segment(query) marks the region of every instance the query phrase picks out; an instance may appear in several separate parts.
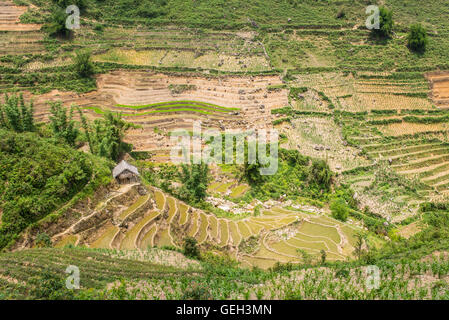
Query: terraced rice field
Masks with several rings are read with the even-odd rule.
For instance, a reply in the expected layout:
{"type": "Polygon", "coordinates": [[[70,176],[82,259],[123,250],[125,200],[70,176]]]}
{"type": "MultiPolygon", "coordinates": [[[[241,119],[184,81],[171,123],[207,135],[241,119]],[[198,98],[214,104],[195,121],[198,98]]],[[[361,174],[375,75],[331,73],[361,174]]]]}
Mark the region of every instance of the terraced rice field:
{"type": "MultiPolygon", "coordinates": [[[[182,130],[192,132],[194,122],[200,120],[203,129],[256,129],[271,126],[271,110],[285,106],[288,102],[287,90],[269,91],[268,86],[283,84],[279,76],[260,76],[254,77],[238,76],[218,76],[208,77],[197,75],[185,76],[157,73],[149,71],[114,71],[107,74],[102,74],[97,77],[97,90],[83,94],[56,91],[36,96],[26,93],[24,99],[34,99],[36,122],[48,122],[50,113],[49,101],[60,101],[67,107],[73,104],[79,105],[88,119],[92,120],[102,117],[105,111],[121,112],[125,120],[141,127],[127,131],[125,141],[133,144],[134,151],[146,151],[152,154],[151,159],[156,162],[170,162],[170,151],[174,144],[170,137],[171,132],[182,130]]],[[[240,196],[244,190],[240,187],[235,190],[233,196],[240,196]]]]}
{"type": "Polygon", "coordinates": [[[440,141],[427,141],[424,139],[409,139],[382,145],[367,146],[368,150],[375,150],[373,151],[368,151],[368,155],[375,159],[380,159],[387,160],[391,163],[391,167],[399,173],[411,178],[415,177],[431,188],[440,191],[444,191],[449,189],[449,145],[440,141]]]}
{"type": "Polygon", "coordinates": [[[111,226],[97,239],[93,242],[90,245],[91,248],[109,248],[111,247],[111,243],[112,241],[119,231],[119,228],[115,226],[111,226]]]}
{"type": "Polygon", "coordinates": [[[57,248],[62,248],[68,245],[76,245],[78,241],[78,236],[74,235],[68,235],[62,239],[57,243],[53,246],[57,248]]]}
{"type": "MultiPolygon", "coordinates": [[[[303,249],[312,254],[317,255],[321,249],[327,251],[330,259],[342,259],[352,252],[352,246],[355,230],[326,216],[315,216],[299,211],[294,211],[282,208],[274,208],[257,217],[248,217],[242,220],[233,220],[225,218],[218,218],[212,214],[191,208],[187,205],[157,189],[153,188],[146,196],[136,197],[128,208],[118,213],[121,218],[126,217],[127,224],[115,225],[108,224],[91,238],[83,239],[80,244],[87,242],[91,248],[147,249],[149,247],[182,247],[184,236],[195,237],[200,245],[208,243],[216,245],[226,251],[231,248],[236,258],[246,266],[256,266],[263,267],[272,266],[276,261],[287,262],[299,262],[301,258],[296,249],[303,249]],[[239,249],[242,244],[255,238],[258,244],[251,255],[239,249]],[[155,200],[157,207],[138,211],[146,203],[150,203],[151,198],[155,200]],[[291,234],[289,238],[284,238],[284,234],[291,234]]],[[[59,242],[63,245],[79,237],[75,233],[59,242]]],[[[118,222],[125,221],[119,218],[118,222]]]]}
{"type": "Polygon", "coordinates": [[[143,206],[150,198],[150,194],[139,197],[135,202],[134,202],[132,206],[129,207],[121,213],[119,217],[121,220],[125,220],[126,218],[127,217],[134,212],[139,208],[143,206]]]}
{"type": "Polygon", "coordinates": [[[160,212],[156,211],[152,211],[138,222],[137,224],[128,231],[126,233],[124,238],[121,242],[120,247],[122,249],[134,249],[136,246],[137,237],[140,236],[140,232],[144,226],[146,226],[148,223],[153,221],[156,217],[160,215],[160,212]]]}

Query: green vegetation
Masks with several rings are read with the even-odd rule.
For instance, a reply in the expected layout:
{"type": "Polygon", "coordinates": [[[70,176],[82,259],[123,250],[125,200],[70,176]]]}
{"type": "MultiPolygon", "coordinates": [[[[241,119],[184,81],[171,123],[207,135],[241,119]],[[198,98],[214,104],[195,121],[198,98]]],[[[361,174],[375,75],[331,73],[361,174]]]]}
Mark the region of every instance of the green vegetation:
{"type": "Polygon", "coordinates": [[[0,190],[0,203],[3,209],[2,220],[0,227],[0,249],[16,240],[20,232],[30,225],[38,221],[64,204],[87,186],[93,179],[94,175],[104,175],[105,171],[109,173],[108,163],[100,159],[81,152],[76,151],[65,145],[56,145],[52,139],[42,138],[35,133],[17,133],[0,129],[0,164],[1,169],[0,190]]]}
{"type": "Polygon", "coordinates": [[[181,199],[184,199],[189,202],[201,202],[206,197],[207,193],[207,187],[209,179],[208,175],[209,171],[208,165],[205,163],[198,164],[191,164],[189,165],[181,164],[180,179],[183,184],[179,191],[179,195],[181,199]]]}
{"type": "Polygon", "coordinates": [[[53,37],[63,37],[67,38],[73,34],[71,30],[67,29],[66,24],[67,14],[65,13],[65,9],[58,7],[54,7],[52,12],[47,21],[42,28],[48,34],[53,37]]]}
{"type": "Polygon", "coordinates": [[[0,299],[443,299],[448,300],[449,206],[447,202],[449,182],[448,112],[438,98],[444,97],[444,70],[449,69],[448,2],[431,0],[424,4],[409,0],[385,1],[380,9],[380,29],[367,30],[364,26],[368,1],[286,0],[223,1],[143,0],[15,0],[15,5],[31,5],[18,24],[8,17],[12,31],[0,31],[0,91],[8,94],[0,105],[0,250],[0,299]],[[201,163],[178,166],[165,163],[170,129],[188,124],[197,119],[210,128],[278,127],[282,145],[289,149],[279,149],[278,169],[274,175],[261,175],[264,163],[216,166],[201,163]],[[143,186],[118,186],[110,181],[113,163],[124,158],[139,168],[143,186]],[[64,289],[64,268],[71,263],[83,268],[82,289],[74,292],[64,289]],[[81,30],[67,30],[65,7],[74,4],[81,8],[81,30]],[[379,289],[365,289],[366,266],[377,265],[383,274],[379,289]],[[154,245],[172,250],[175,267],[166,267],[167,249],[148,259],[154,245]],[[67,107],[61,102],[43,103],[58,97],[77,100],[81,107],[67,107]],[[305,144],[295,132],[299,127],[319,145],[305,144]],[[185,256],[194,258],[195,268],[181,267],[185,256]],[[109,81],[115,76],[130,71],[139,76],[109,81]],[[141,250],[86,249],[74,245],[141,250]],[[27,104],[20,92],[35,94],[27,104]],[[194,99],[152,103],[161,99],[194,99]],[[133,150],[127,139],[135,139],[137,150],[133,150]],[[204,100],[240,108],[231,108],[200,101],[204,100]],[[20,244],[28,249],[11,253],[20,244]],[[328,124],[332,132],[317,129],[328,124]],[[268,82],[259,81],[266,74],[268,82]]]}
{"type": "Polygon", "coordinates": [[[5,96],[5,103],[0,105],[0,128],[4,128],[16,131],[17,132],[29,132],[34,131],[35,128],[33,116],[33,103],[31,102],[27,105],[24,101],[23,95],[21,93],[18,98],[15,94],[9,97],[6,93],[5,96]]]}
{"type": "Polygon", "coordinates": [[[339,198],[331,201],[330,206],[330,210],[331,208],[332,216],[336,219],[345,222],[347,219],[349,214],[349,210],[344,200],[339,198]]]}
{"type": "Polygon", "coordinates": [[[126,131],[130,128],[135,127],[133,124],[125,121],[121,118],[121,114],[109,112],[106,112],[103,119],[97,119],[92,123],[89,126],[83,125],[85,130],[86,137],[90,140],[90,146],[92,153],[117,161],[123,153],[131,151],[132,147],[131,145],[123,141],[126,131]]]}
{"type": "Polygon", "coordinates": [[[93,64],[91,60],[91,53],[88,51],[78,51],[80,52],[76,52],[76,54],[73,59],[76,72],[78,73],[80,77],[88,78],[89,77],[94,73],[94,68],[93,64]]]}
{"type": "Polygon", "coordinates": [[[197,241],[196,239],[191,237],[188,237],[184,239],[184,246],[183,250],[184,254],[188,257],[197,258],[199,258],[200,254],[197,245],[197,241]]]}
{"type": "Polygon", "coordinates": [[[407,37],[408,45],[409,48],[414,51],[421,52],[421,53],[425,51],[428,44],[428,38],[426,29],[420,24],[415,24],[410,26],[410,30],[407,37]]]}
{"type": "Polygon", "coordinates": [[[51,106],[50,111],[52,115],[49,118],[50,122],[50,126],[52,130],[55,137],[64,141],[70,146],[75,146],[75,143],[79,134],[79,131],[75,124],[77,124],[73,118],[74,106],[70,108],[69,114],[67,114],[67,108],[63,107],[61,102],[51,102],[50,105],[51,106]]]}
{"type": "Polygon", "coordinates": [[[383,37],[390,37],[392,33],[393,29],[393,12],[387,8],[383,6],[379,8],[380,29],[373,28],[372,31],[375,35],[383,37]]]}

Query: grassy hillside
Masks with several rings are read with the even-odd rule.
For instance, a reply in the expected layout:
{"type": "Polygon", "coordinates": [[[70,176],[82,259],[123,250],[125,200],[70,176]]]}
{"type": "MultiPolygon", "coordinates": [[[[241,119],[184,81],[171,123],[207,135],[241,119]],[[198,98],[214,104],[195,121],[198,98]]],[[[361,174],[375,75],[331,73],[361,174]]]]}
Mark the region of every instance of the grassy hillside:
{"type": "Polygon", "coordinates": [[[39,221],[65,204],[75,196],[79,199],[87,196],[100,186],[110,181],[110,164],[105,160],[74,150],[67,146],[59,146],[52,140],[39,137],[36,133],[17,133],[0,129],[0,136],[0,206],[2,210],[0,229],[0,248],[4,248],[15,240],[19,233],[28,226],[39,221]]]}

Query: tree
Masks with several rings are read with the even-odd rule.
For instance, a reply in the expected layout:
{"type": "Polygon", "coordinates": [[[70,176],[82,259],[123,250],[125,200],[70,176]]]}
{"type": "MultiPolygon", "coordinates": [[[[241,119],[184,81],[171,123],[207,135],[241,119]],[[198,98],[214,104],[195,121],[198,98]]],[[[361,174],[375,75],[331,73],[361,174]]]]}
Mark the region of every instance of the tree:
{"type": "Polygon", "coordinates": [[[247,160],[244,163],[242,173],[243,171],[243,177],[251,184],[256,184],[262,181],[264,177],[260,174],[260,170],[263,166],[261,164],[257,159],[255,164],[249,164],[247,160]]]}
{"type": "Polygon", "coordinates": [[[209,180],[209,169],[207,163],[202,163],[198,164],[193,164],[189,165],[181,164],[181,170],[179,174],[181,181],[183,184],[179,191],[180,197],[188,201],[194,202],[198,202],[204,199],[207,195],[207,187],[209,180]]]}
{"type": "Polygon", "coordinates": [[[94,154],[93,149],[92,142],[90,136],[89,126],[88,122],[86,118],[83,114],[79,106],[75,107],[77,108],[80,118],[82,127],[84,131],[89,147],[91,153],[94,154]]]}
{"type": "Polygon", "coordinates": [[[86,0],[53,0],[54,3],[61,8],[65,9],[66,8],[71,5],[76,5],[80,10],[82,12],[85,10],[88,4],[86,0]]]}
{"type": "Polygon", "coordinates": [[[74,146],[79,133],[75,120],[73,120],[73,112],[74,106],[71,107],[68,115],[67,113],[67,109],[62,106],[62,102],[58,101],[59,102],[50,102],[50,111],[52,115],[49,117],[50,121],[50,126],[56,138],[63,140],[70,146],[74,146]]]}
{"type": "Polygon", "coordinates": [[[344,200],[340,198],[338,198],[331,201],[330,207],[332,215],[335,219],[345,222],[346,221],[349,214],[349,209],[346,204],[344,200]]]}
{"type": "Polygon", "coordinates": [[[311,254],[302,249],[298,248],[297,250],[298,254],[300,254],[302,258],[303,264],[307,266],[311,265],[313,260],[311,254]]]}
{"type": "Polygon", "coordinates": [[[90,51],[78,51],[73,58],[74,66],[76,71],[80,77],[87,78],[91,76],[94,72],[94,67],[91,60],[91,55],[90,51]]]}
{"type": "Polygon", "coordinates": [[[36,238],[35,241],[36,247],[41,248],[47,248],[52,246],[52,242],[50,237],[49,237],[47,233],[43,232],[45,233],[39,233],[36,238]]]}
{"type": "Polygon", "coordinates": [[[415,24],[410,26],[410,29],[407,37],[408,43],[408,47],[412,50],[418,52],[424,52],[426,49],[428,42],[428,38],[426,30],[421,24],[415,24]]]}
{"type": "Polygon", "coordinates": [[[377,36],[378,36],[386,38],[390,37],[392,34],[393,27],[394,23],[392,18],[393,14],[392,11],[383,6],[379,8],[379,29],[372,29],[372,32],[377,36]]]}

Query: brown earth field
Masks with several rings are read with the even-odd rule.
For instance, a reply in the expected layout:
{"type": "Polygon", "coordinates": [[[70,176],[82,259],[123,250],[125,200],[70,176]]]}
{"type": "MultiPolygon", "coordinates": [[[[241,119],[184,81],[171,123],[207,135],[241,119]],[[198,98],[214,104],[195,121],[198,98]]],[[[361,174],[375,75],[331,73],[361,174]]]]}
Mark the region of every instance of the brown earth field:
{"type": "Polygon", "coordinates": [[[50,112],[49,101],[61,101],[65,106],[76,105],[80,106],[87,118],[92,119],[101,117],[103,112],[107,110],[122,112],[124,118],[141,127],[129,131],[126,137],[126,141],[132,143],[135,151],[150,151],[166,153],[170,146],[167,133],[181,129],[192,131],[193,121],[202,121],[203,128],[232,129],[253,129],[270,128],[272,119],[271,110],[283,107],[288,104],[288,93],[287,89],[268,90],[268,87],[283,84],[279,76],[220,76],[186,75],[156,73],[151,71],[115,71],[108,74],[102,74],[97,77],[97,90],[84,94],[69,92],[53,91],[49,93],[37,96],[25,92],[25,99],[33,99],[35,108],[35,117],[38,122],[47,122],[50,112]],[[175,101],[194,101],[198,103],[206,103],[205,109],[193,110],[192,106],[186,110],[181,107],[169,107],[162,112],[147,114],[152,111],[151,107],[139,109],[131,107],[175,101]],[[207,103],[226,108],[217,111],[215,107],[210,108],[207,103]],[[179,91],[173,90],[174,87],[187,88],[179,91]]]}
{"type": "Polygon", "coordinates": [[[19,17],[29,9],[25,6],[15,6],[12,2],[6,1],[2,1],[0,4],[0,31],[30,31],[39,30],[41,26],[36,24],[24,24],[20,23],[19,17]]]}
{"type": "Polygon", "coordinates": [[[440,105],[445,105],[445,106],[449,105],[449,71],[436,71],[434,72],[430,72],[426,74],[426,78],[428,79],[431,91],[431,97],[435,104],[440,105]]]}

